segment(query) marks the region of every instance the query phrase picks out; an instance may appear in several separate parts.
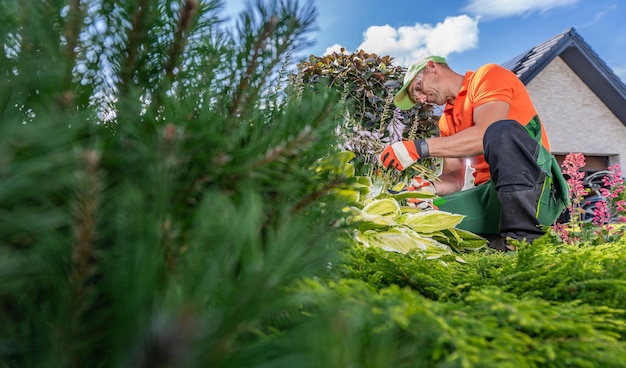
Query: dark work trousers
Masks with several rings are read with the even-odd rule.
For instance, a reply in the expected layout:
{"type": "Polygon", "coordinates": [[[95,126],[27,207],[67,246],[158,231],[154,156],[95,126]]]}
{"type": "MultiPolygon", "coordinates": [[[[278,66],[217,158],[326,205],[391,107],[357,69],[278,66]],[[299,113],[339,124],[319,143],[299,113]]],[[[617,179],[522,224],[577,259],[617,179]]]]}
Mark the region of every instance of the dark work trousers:
{"type": "Polygon", "coordinates": [[[537,208],[542,191],[546,174],[539,166],[537,162],[540,146],[538,142],[530,136],[526,129],[516,121],[510,120],[504,120],[493,123],[486,131],[483,140],[485,161],[489,164],[491,179],[494,184],[500,206],[499,231],[501,236],[532,241],[543,234],[537,216],[537,208]]]}
{"type": "MultiPolygon", "coordinates": [[[[538,208],[544,184],[552,186],[552,178],[546,180],[546,173],[537,162],[540,150],[545,151],[521,124],[511,120],[504,120],[493,123],[486,131],[483,139],[485,160],[489,164],[491,176],[489,181],[470,189],[437,198],[434,202],[441,210],[464,215],[465,219],[457,227],[481,235],[491,240],[497,237],[510,237],[531,242],[543,234],[538,217],[538,208]]],[[[557,215],[562,207],[550,204],[542,207],[542,210],[551,207],[557,215]]],[[[544,218],[543,225],[551,225],[556,216],[544,218]]]]}

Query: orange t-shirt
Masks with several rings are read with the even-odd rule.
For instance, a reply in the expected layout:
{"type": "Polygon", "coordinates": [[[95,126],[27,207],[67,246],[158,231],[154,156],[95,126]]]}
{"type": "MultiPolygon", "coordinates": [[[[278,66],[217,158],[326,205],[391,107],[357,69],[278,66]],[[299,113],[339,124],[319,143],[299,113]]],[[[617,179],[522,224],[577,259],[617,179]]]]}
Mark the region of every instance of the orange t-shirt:
{"type": "MultiPolygon", "coordinates": [[[[514,120],[525,126],[535,117],[537,113],[526,88],[516,75],[510,71],[496,64],[486,64],[475,71],[466,73],[462,86],[453,104],[446,104],[444,111],[439,121],[440,137],[449,136],[475,125],[473,114],[475,108],[485,103],[493,101],[503,101],[508,103],[510,107],[508,119],[514,120]]],[[[489,168],[482,154],[471,158],[471,165],[474,170],[474,181],[475,185],[486,182],[490,177],[489,168]]],[[[549,142],[545,130],[541,129],[543,146],[549,151],[549,142]]]]}

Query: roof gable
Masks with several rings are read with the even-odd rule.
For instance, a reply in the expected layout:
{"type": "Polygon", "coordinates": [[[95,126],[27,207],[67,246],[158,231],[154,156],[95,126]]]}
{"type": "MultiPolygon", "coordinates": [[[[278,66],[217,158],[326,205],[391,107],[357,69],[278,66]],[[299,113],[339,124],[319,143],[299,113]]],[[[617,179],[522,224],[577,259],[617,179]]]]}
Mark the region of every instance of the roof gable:
{"type": "Polygon", "coordinates": [[[556,57],[560,56],[573,71],[598,97],[621,122],[626,126],[626,86],[598,56],[580,36],[573,27],[566,31],[502,64],[502,66],[514,72],[524,84],[527,84],[556,57]]]}

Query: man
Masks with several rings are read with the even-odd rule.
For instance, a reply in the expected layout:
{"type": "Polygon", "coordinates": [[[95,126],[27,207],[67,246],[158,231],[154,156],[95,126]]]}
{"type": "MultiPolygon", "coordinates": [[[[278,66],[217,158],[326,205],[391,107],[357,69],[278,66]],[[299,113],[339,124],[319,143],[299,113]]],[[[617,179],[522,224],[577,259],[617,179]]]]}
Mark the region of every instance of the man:
{"type": "Polygon", "coordinates": [[[544,233],[541,225],[551,225],[562,211],[568,199],[568,190],[557,162],[551,153],[547,136],[525,86],[511,71],[494,64],[488,64],[462,75],[452,71],[443,57],[429,56],[412,63],[406,73],[403,86],[393,99],[397,107],[406,110],[418,104],[446,105],[439,121],[440,136],[414,141],[399,141],[385,148],[379,157],[384,166],[404,170],[421,158],[431,157],[444,157],[443,170],[439,181],[432,183],[439,197],[436,203],[441,210],[466,215],[459,227],[481,235],[490,240],[490,247],[503,251],[514,250],[509,239],[531,242],[544,233]],[[466,158],[470,158],[474,179],[474,187],[464,191],[466,158]]]}

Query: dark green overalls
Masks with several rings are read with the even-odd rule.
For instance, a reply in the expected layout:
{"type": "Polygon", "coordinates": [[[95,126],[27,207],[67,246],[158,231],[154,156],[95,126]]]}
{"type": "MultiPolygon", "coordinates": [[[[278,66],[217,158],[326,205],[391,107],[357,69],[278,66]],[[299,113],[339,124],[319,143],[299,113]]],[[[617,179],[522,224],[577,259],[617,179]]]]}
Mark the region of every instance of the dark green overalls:
{"type": "Polygon", "coordinates": [[[556,159],[541,143],[541,124],[537,116],[525,126],[511,120],[504,120],[493,123],[487,130],[483,141],[485,149],[485,160],[489,164],[491,179],[481,185],[435,199],[434,203],[440,210],[465,215],[464,219],[457,227],[479,234],[494,234],[532,241],[543,233],[540,225],[551,226],[568,203],[569,193],[567,184],[556,159]]]}

